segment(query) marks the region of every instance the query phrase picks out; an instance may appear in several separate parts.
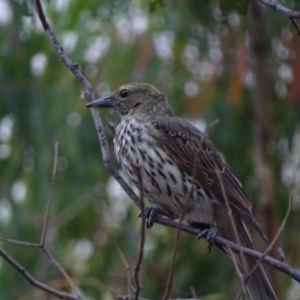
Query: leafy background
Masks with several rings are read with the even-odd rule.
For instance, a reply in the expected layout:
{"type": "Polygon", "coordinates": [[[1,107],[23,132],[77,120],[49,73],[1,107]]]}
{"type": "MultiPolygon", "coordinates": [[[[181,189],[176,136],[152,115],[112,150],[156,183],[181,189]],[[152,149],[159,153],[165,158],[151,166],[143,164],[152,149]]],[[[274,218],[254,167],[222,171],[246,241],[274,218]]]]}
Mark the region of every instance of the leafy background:
{"type": "MultiPolygon", "coordinates": [[[[241,181],[258,217],[263,224],[268,223],[263,212],[272,206],[272,227],[278,228],[286,212],[289,197],[293,197],[292,211],[278,244],[283,248],[289,263],[295,267],[300,265],[298,250],[300,239],[297,229],[299,225],[299,153],[300,148],[299,115],[300,86],[297,82],[300,68],[300,39],[288,18],[267,8],[261,7],[267,30],[267,77],[265,81],[269,94],[272,113],[272,158],[271,169],[274,176],[274,199],[266,205],[257,197],[259,184],[254,168],[255,153],[253,99],[256,87],[251,66],[249,43],[249,1],[176,1],[84,0],[55,0],[42,2],[47,15],[65,51],[80,67],[93,85],[96,96],[104,95],[126,82],[141,81],[155,85],[167,95],[176,113],[190,120],[203,129],[217,118],[220,122],[211,129],[209,135],[241,181]]],[[[128,271],[119,253],[118,247],[131,267],[135,266],[140,232],[140,220],[136,219],[137,210],[104,168],[94,125],[81,95],[82,87],[59,61],[41,27],[39,20],[32,16],[32,7],[25,2],[0,0],[0,96],[0,237],[39,243],[48,198],[52,199],[47,246],[80,288],[88,299],[113,299],[113,295],[126,294],[128,290],[128,271]],[[55,141],[59,141],[58,171],[53,188],[51,183],[55,141]]],[[[187,296],[193,287],[200,298],[207,299],[232,299],[241,286],[230,261],[216,248],[207,256],[207,243],[183,233],[180,242],[172,292],[172,298],[187,296]]],[[[156,225],[148,231],[141,277],[143,287],[142,296],[159,300],[165,289],[175,237],[175,230],[156,225]]],[[[69,287],[57,270],[39,249],[1,242],[1,246],[41,281],[59,289],[68,291],[69,287]]],[[[0,257],[0,299],[48,299],[51,298],[33,287],[0,257]]],[[[271,269],[271,278],[281,299],[299,299],[299,286],[283,275],[271,269]]],[[[108,111],[102,111],[106,122],[118,123],[118,116],[108,111]]],[[[110,144],[113,138],[110,128],[106,126],[110,144]]],[[[280,1],[293,9],[293,1],[280,1]]]]}

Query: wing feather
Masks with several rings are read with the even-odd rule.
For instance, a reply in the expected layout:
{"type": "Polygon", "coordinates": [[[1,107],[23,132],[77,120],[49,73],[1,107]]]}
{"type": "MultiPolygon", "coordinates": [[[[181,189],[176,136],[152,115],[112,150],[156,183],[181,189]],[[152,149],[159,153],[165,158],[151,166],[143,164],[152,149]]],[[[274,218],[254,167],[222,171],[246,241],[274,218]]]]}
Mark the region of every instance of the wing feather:
{"type": "Polygon", "coordinates": [[[197,182],[203,187],[211,192],[219,201],[228,202],[232,210],[236,213],[247,223],[255,228],[261,236],[266,239],[259,225],[253,216],[250,204],[243,192],[241,184],[231,171],[228,165],[222,158],[206,135],[185,120],[176,117],[165,119],[157,119],[152,122],[158,133],[160,142],[164,150],[170,155],[181,170],[194,177],[197,182]]]}

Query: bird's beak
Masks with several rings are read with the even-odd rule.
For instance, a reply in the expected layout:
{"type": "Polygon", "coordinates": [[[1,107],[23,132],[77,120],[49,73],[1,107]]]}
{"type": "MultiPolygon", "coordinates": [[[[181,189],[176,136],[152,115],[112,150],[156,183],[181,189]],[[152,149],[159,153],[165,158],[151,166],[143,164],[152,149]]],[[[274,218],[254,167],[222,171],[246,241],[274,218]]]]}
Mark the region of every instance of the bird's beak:
{"type": "Polygon", "coordinates": [[[90,102],[85,106],[88,107],[107,107],[109,108],[114,107],[115,101],[114,102],[114,97],[110,96],[106,96],[93,100],[95,101],[90,102]]]}

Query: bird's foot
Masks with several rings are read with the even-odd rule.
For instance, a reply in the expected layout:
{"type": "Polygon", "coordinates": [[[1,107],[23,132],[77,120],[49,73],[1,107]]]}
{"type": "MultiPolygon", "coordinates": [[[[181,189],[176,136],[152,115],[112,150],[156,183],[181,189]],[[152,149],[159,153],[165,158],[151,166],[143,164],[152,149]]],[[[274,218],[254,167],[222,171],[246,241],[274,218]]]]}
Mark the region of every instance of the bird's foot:
{"type": "Polygon", "coordinates": [[[146,226],[147,228],[151,228],[152,227],[154,223],[154,219],[157,214],[159,214],[159,210],[158,209],[153,207],[148,207],[148,206],[144,208],[144,212],[140,211],[137,216],[138,218],[141,217],[142,217],[142,213],[144,213],[147,220],[146,222],[146,226]]]}
{"type": "Polygon", "coordinates": [[[198,239],[203,238],[205,238],[208,242],[208,250],[207,254],[209,254],[211,251],[212,247],[214,244],[214,240],[217,233],[217,226],[215,222],[210,226],[211,227],[202,230],[197,236],[198,239]]]}

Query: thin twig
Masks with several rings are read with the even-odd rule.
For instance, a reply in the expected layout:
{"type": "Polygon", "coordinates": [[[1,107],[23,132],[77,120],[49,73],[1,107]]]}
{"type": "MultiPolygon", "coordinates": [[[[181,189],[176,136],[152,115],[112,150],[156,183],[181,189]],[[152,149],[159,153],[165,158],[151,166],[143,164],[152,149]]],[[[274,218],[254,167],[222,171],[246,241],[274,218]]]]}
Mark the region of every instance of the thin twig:
{"type": "MultiPolygon", "coordinates": [[[[214,241],[217,246],[222,247],[228,247],[238,254],[242,253],[248,256],[257,259],[263,258],[262,259],[262,263],[263,262],[284,273],[294,279],[300,283],[300,272],[289,265],[289,264],[285,263],[266,255],[262,258],[262,253],[250,248],[244,247],[237,244],[219,236],[215,236],[214,241]]],[[[177,228],[178,224],[177,222],[158,215],[152,220],[156,223],[167,226],[173,228],[177,228]]],[[[189,226],[183,223],[181,226],[181,230],[188,233],[198,236],[199,234],[199,229],[189,226]]]]}
{"type": "Polygon", "coordinates": [[[177,228],[176,233],[175,241],[172,254],[171,264],[170,268],[167,282],[164,294],[162,300],[167,300],[169,297],[171,290],[173,281],[175,266],[176,257],[181,233],[181,226],[182,224],[191,199],[193,195],[195,188],[195,179],[197,168],[197,152],[195,155],[195,162],[192,174],[192,185],[190,190],[188,194],[185,198],[183,205],[182,212],[180,216],[177,228]]]}
{"type": "Polygon", "coordinates": [[[47,250],[45,244],[47,231],[48,227],[50,210],[51,208],[53,189],[54,189],[57,171],[58,151],[59,144],[56,140],[54,147],[54,158],[52,175],[51,184],[50,194],[49,197],[46,212],[45,219],[41,235],[39,247],[42,251],[48,258],[51,263],[54,264],[61,274],[67,281],[72,288],[81,300],[82,296],[79,290],[65,270],[60,264],[56,258],[47,250]]]}
{"type": "Polygon", "coordinates": [[[79,300],[83,299],[81,297],[76,295],[77,296],[64,292],[62,292],[52,288],[37,280],[20,264],[6,252],[1,248],[0,249],[0,255],[12,266],[19,272],[27,279],[29,283],[38,288],[61,299],[79,300]]]}
{"type": "MultiPolygon", "coordinates": [[[[63,50],[53,30],[47,20],[41,5],[40,0],[32,0],[36,11],[38,16],[47,35],[54,49],[62,63],[70,70],[75,77],[84,87],[84,95],[87,101],[89,102],[94,100],[93,90],[90,83],[80,70],[78,64],[72,62],[63,50]]],[[[103,158],[103,162],[104,166],[118,182],[127,194],[134,202],[141,209],[141,201],[139,198],[125,181],[115,168],[112,163],[107,139],[105,134],[102,120],[98,108],[92,108],[91,111],[92,115],[97,131],[98,137],[100,144],[103,158]]]]}
{"type": "MultiPolygon", "coordinates": [[[[71,204],[63,210],[59,212],[56,213],[56,215],[51,217],[51,220],[49,220],[49,226],[53,229],[51,230],[57,231],[68,223],[73,219],[83,210],[94,201],[93,196],[92,198],[90,188],[89,190],[84,192],[77,197],[73,199],[71,204]]],[[[99,201],[101,201],[101,197],[97,197],[99,201]]]]}
{"type": "Polygon", "coordinates": [[[127,278],[128,294],[130,298],[131,296],[131,275],[132,275],[131,271],[132,271],[130,266],[126,259],[125,255],[124,254],[119,247],[117,243],[115,243],[115,246],[118,252],[125,267],[127,271],[127,278]]]}
{"type": "Polygon", "coordinates": [[[300,18],[300,11],[293,10],[286,7],[278,3],[277,0],[259,0],[260,3],[277,11],[284,14],[289,17],[296,29],[298,34],[300,34],[300,28],[296,20],[300,18]]]}
{"type": "Polygon", "coordinates": [[[138,179],[140,193],[141,205],[141,220],[142,218],[141,227],[141,231],[139,247],[138,255],[135,268],[134,271],[134,276],[136,289],[135,292],[135,300],[138,300],[141,289],[140,281],[139,276],[140,271],[144,253],[144,248],[146,236],[145,230],[146,228],[146,217],[145,213],[144,196],[143,180],[141,175],[141,171],[140,167],[138,167],[134,166],[138,179]]]}
{"type": "Polygon", "coordinates": [[[194,299],[198,299],[194,286],[192,286],[191,288],[190,286],[191,295],[194,299]]]}
{"type": "MultiPolygon", "coordinates": [[[[236,239],[236,243],[241,246],[242,246],[240,235],[237,228],[235,220],[234,220],[232,211],[225,189],[222,178],[221,177],[219,173],[217,173],[217,177],[220,183],[223,196],[224,196],[225,203],[230,223],[234,236],[236,239]]],[[[237,258],[233,255],[230,256],[234,263],[235,269],[241,280],[242,284],[242,289],[244,292],[245,288],[244,279],[244,274],[242,274],[241,270],[237,261],[237,258]]],[[[247,264],[246,259],[242,252],[240,254],[242,267],[246,270],[247,270],[247,264]]]]}
{"type": "Polygon", "coordinates": [[[295,18],[300,18],[300,11],[293,10],[286,7],[278,3],[277,0],[259,0],[259,2],[271,8],[288,16],[288,17],[295,18]]]}
{"type": "Polygon", "coordinates": [[[253,273],[254,273],[257,268],[259,268],[260,264],[265,256],[269,253],[275,244],[283,230],[285,226],[289,215],[291,211],[292,203],[292,199],[290,199],[289,202],[289,204],[284,218],[276,234],[268,246],[262,254],[261,258],[257,261],[253,268],[252,268],[244,279],[244,280],[246,284],[250,277],[253,273]]]}
{"type": "Polygon", "coordinates": [[[40,240],[40,244],[44,246],[45,244],[46,234],[48,226],[50,210],[51,208],[52,196],[52,192],[55,185],[55,182],[57,170],[57,169],[58,149],[59,145],[58,141],[56,141],[54,147],[54,159],[52,175],[51,184],[50,194],[48,198],[48,202],[46,212],[44,223],[42,231],[40,240]]]}
{"type": "Polygon", "coordinates": [[[286,263],[287,263],[287,261],[284,253],[282,248],[280,246],[277,250],[279,258],[280,261],[286,263]]]}
{"type": "MultiPolygon", "coordinates": [[[[40,239],[40,243],[34,243],[16,240],[12,239],[0,238],[0,240],[11,243],[29,247],[38,248],[46,255],[51,263],[54,264],[61,274],[67,281],[78,296],[78,299],[83,299],[78,288],[73,282],[67,273],[52,254],[45,248],[46,235],[49,221],[49,217],[52,199],[52,191],[54,187],[55,183],[55,179],[57,170],[58,148],[58,142],[55,142],[54,151],[54,159],[52,175],[51,184],[51,191],[48,200],[45,218],[41,235],[40,239]]],[[[34,284],[33,284],[31,280],[39,284],[39,282],[30,275],[29,277],[24,275],[27,279],[31,276],[30,283],[34,285],[40,287],[34,284]]],[[[27,270],[23,267],[23,274],[28,274],[27,270]]],[[[49,287],[49,293],[53,294],[53,289],[49,287]]],[[[47,287],[45,284],[43,288],[47,287]]],[[[15,264],[19,264],[16,262],[15,260],[15,264]]]]}
{"type": "Polygon", "coordinates": [[[300,19],[296,18],[290,17],[290,19],[295,28],[296,28],[298,35],[300,35],[300,27],[297,21],[298,20],[300,19]]]}
{"type": "MultiPolygon", "coordinates": [[[[285,226],[289,215],[291,211],[292,201],[292,199],[290,199],[287,211],[279,229],[278,229],[276,234],[268,246],[262,254],[261,258],[257,260],[256,264],[253,267],[244,278],[244,283],[246,284],[250,277],[259,267],[263,259],[271,250],[275,244],[283,230],[285,226]]],[[[236,298],[239,299],[243,291],[241,291],[236,298]]],[[[280,261],[282,261],[281,258],[280,261]]]]}
{"type": "Polygon", "coordinates": [[[180,217],[177,227],[176,232],[175,241],[172,254],[171,263],[169,272],[166,286],[164,294],[162,299],[165,300],[167,300],[171,291],[174,273],[175,268],[175,264],[177,253],[179,242],[181,231],[181,226],[183,222],[184,216],[186,212],[187,206],[187,204],[189,201],[191,193],[190,192],[185,202],[186,203],[184,206],[183,211],[180,217]]]}

